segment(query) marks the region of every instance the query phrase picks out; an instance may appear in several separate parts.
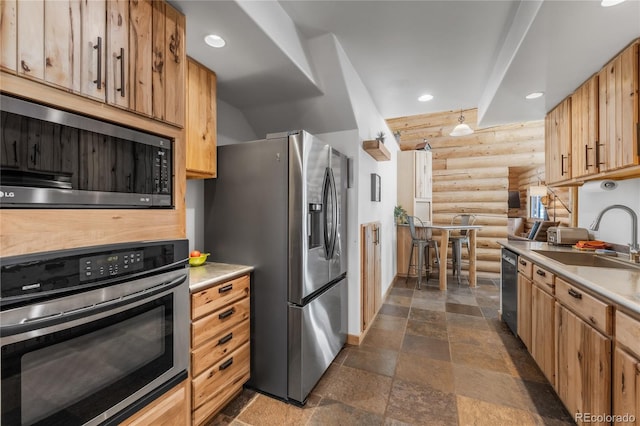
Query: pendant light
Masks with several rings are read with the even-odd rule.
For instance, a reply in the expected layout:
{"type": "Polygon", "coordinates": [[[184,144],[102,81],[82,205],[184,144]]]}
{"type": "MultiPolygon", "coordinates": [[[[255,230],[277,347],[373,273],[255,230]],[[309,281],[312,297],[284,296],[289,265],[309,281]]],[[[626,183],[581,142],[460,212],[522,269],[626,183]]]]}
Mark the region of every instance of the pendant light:
{"type": "Polygon", "coordinates": [[[466,124],[464,122],[465,119],[462,113],[462,108],[461,111],[460,116],[458,120],[459,124],[455,126],[451,133],[448,135],[453,136],[463,136],[471,134],[475,132],[466,124]]]}

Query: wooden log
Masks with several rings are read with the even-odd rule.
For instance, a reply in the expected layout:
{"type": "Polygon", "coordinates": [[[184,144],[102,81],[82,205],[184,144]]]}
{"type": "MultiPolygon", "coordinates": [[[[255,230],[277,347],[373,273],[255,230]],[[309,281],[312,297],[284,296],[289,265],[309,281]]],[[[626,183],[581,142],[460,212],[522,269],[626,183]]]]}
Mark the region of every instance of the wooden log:
{"type": "MultiPolygon", "coordinates": [[[[432,172],[434,181],[468,179],[472,180],[488,178],[499,178],[508,176],[509,172],[509,167],[487,167],[477,168],[473,167],[471,168],[447,169],[432,170],[434,171],[432,172]]],[[[442,163],[446,165],[446,160],[437,160],[442,163]]]]}
{"type": "Polygon", "coordinates": [[[446,212],[469,213],[500,214],[507,215],[508,207],[506,199],[504,202],[498,202],[484,203],[480,202],[476,203],[463,203],[459,202],[455,203],[442,203],[434,204],[433,209],[433,213],[446,212]]]}
{"type": "Polygon", "coordinates": [[[432,198],[434,203],[444,203],[457,201],[462,202],[507,202],[508,194],[506,190],[498,190],[492,191],[488,190],[478,191],[460,191],[438,192],[434,192],[432,198]]]}
{"type": "Polygon", "coordinates": [[[433,159],[442,159],[465,158],[483,156],[490,156],[519,154],[530,153],[538,153],[544,149],[544,140],[536,140],[530,141],[514,142],[507,144],[480,145],[474,146],[463,146],[442,148],[433,150],[433,159]]]}

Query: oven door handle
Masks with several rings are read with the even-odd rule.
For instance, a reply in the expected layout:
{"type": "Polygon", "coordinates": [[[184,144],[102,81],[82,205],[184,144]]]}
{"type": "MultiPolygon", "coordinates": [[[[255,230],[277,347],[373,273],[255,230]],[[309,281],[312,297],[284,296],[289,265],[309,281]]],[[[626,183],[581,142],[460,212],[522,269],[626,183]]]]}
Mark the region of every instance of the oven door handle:
{"type": "Polygon", "coordinates": [[[4,325],[0,326],[0,337],[6,337],[38,329],[41,329],[80,318],[87,317],[146,299],[150,298],[156,295],[179,286],[186,281],[188,274],[184,274],[176,278],[136,292],[110,300],[79,308],[69,311],[51,314],[44,317],[40,317],[31,319],[25,319],[20,323],[16,324],[4,325]]]}

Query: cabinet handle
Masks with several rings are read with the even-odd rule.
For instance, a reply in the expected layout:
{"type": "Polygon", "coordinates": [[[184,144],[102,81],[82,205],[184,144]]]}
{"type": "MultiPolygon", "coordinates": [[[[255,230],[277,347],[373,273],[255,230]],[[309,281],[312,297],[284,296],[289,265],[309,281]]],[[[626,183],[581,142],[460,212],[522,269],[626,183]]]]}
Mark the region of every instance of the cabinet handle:
{"type": "Polygon", "coordinates": [[[588,144],[585,144],[585,170],[588,171],[590,166],[591,168],[593,165],[594,164],[589,164],[589,159],[588,161],[589,156],[588,155],[588,151],[594,148],[589,147],[588,144]]]}
{"type": "Polygon", "coordinates": [[[224,319],[234,314],[236,309],[232,308],[218,315],[219,319],[224,319]]]}
{"type": "Polygon", "coordinates": [[[589,316],[589,318],[588,318],[591,323],[595,325],[596,323],[596,321],[594,317],[593,316],[589,316]]]}
{"type": "Polygon", "coordinates": [[[602,161],[600,161],[601,153],[600,148],[604,146],[605,144],[597,142],[596,140],[596,152],[595,150],[596,158],[596,164],[597,166],[602,165],[605,163],[602,161]]]}
{"type": "Polygon", "coordinates": [[[97,37],[97,43],[93,48],[97,50],[97,79],[93,81],[93,82],[97,84],[97,88],[99,91],[102,87],[102,81],[101,83],[102,77],[102,37],[97,37]]]}
{"type": "Polygon", "coordinates": [[[568,292],[569,295],[577,299],[582,299],[582,294],[578,292],[573,289],[569,289],[568,292]]]}
{"type": "Polygon", "coordinates": [[[233,357],[232,357],[226,361],[222,364],[220,365],[219,369],[220,371],[224,370],[233,364],[233,357]]]}
{"type": "Polygon", "coordinates": [[[224,293],[229,291],[233,289],[233,284],[229,284],[224,286],[223,286],[218,289],[219,294],[220,293],[224,293]]]}
{"type": "Polygon", "coordinates": [[[115,58],[119,60],[120,60],[120,71],[121,87],[117,89],[116,90],[120,92],[121,97],[125,97],[125,63],[124,48],[120,48],[120,55],[115,58]]]}
{"type": "Polygon", "coordinates": [[[519,260],[519,263],[524,266],[526,266],[527,262],[524,260],[519,260]]]}
{"type": "Polygon", "coordinates": [[[538,269],[537,268],[536,273],[537,275],[542,276],[546,276],[546,272],[542,270],[538,269]]]}
{"type": "Polygon", "coordinates": [[[565,172],[564,167],[564,161],[566,157],[568,160],[568,156],[561,155],[561,176],[564,176],[565,172]]]}
{"type": "Polygon", "coordinates": [[[226,343],[229,341],[233,338],[233,333],[229,333],[218,341],[218,345],[221,345],[226,343]]]}

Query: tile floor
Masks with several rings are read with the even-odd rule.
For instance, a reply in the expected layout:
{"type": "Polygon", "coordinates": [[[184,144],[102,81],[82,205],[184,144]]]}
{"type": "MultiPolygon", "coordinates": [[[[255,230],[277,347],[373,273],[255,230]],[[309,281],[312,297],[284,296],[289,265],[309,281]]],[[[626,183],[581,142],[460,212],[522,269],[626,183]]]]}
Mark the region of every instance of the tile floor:
{"type": "Polygon", "coordinates": [[[415,280],[397,279],[361,346],[347,346],[340,353],[312,392],[303,409],[246,389],[219,414],[208,425],[476,425],[560,425],[575,424],[522,344],[498,319],[499,279],[480,279],[476,289],[455,285],[456,281],[449,276],[449,289],[446,293],[438,291],[436,279],[432,279],[418,291],[415,280]]]}

